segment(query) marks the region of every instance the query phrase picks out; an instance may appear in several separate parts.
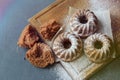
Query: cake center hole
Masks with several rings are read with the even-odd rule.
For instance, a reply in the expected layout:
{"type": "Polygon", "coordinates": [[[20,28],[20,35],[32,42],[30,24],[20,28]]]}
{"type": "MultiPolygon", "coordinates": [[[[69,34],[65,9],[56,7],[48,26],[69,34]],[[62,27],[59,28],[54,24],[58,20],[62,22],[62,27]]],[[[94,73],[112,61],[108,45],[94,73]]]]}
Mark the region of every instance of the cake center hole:
{"type": "Polygon", "coordinates": [[[103,44],[101,41],[97,40],[96,42],[95,40],[94,46],[95,48],[100,49],[102,48],[103,44]]]}
{"type": "Polygon", "coordinates": [[[82,23],[84,24],[87,23],[88,20],[86,16],[80,16],[79,20],[81,24],[82,23]]]}
{"type": "Polygon", "coordinates": [[[64,48],[67,49],[71,47],[71,43],[69,39],[65,39],[62,44],[63,44],[64,48]]]}

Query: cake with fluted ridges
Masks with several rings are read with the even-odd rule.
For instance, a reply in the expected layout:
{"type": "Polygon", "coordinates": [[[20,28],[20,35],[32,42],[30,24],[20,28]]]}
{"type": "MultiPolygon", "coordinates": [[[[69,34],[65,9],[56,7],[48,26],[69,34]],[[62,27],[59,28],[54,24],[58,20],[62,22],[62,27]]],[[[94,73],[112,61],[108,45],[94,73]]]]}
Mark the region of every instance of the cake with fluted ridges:
{"type": "Polygon", "coordinates": [[[65,61],[73,61],[73,60],[78,58],[82,53],[82,43],[81,39],[77,36],[71,33],[67,32],[60,34],[55,40],[53,44],[53,50],[56,56],[62,60],[65,61]]]}
{"type": "Polygon", "coordinates": [[[100,33],[96,33],[92,35],[87,38],[84,43],[84,51],[88,58],[92,61],[98,63],[103,62],[111,58],[112,58],[113,50],[112,45],[113,47],[113,42],[112,41],[107,35],[100,33]]]}
{"type": "Polygon", "coordinates": [[[70,16],[70,21],[69,22],[71,31],[76,34],[80,36],[81,38],[85,38],[90,35],[94,33],[98,28],[97,25],[98,21],[97,18],[93,12],[89,10],[83,9],[84,10],[79,10],[75,12],[72,16],[71,18],[70,16]]]}

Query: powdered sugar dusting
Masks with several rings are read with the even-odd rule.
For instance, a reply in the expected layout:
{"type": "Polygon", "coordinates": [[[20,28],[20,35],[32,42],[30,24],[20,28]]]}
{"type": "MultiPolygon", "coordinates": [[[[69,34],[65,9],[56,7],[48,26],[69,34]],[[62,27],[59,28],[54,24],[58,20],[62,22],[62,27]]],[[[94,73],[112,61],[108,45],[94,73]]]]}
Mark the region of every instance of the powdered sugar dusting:
{"type": "Polygon", "coordinates": [[[116,8],[117,6],[120,7],[118,6],[120,1],[118,0],[98,0],[100,1],[96,0],[89,0],[89,2],[91,5],[91,9],[93,9],[98,10],[96,9],[102,10],[112,8],[116,8]],[[97,4],[97,5],[96,6],[96,4],[97,4]],[[112,5],[112,6],[111,7],[111,5],[112,5]]]}
{"type": "Polygon", "coordinates": [[[65,70],[61,65],[62,64],[57,64],[53,66],[54,67],[49,69],[57,73],[56,74],[55,77],[56,75],[56,80],[73,80],[71,78],[65,70]]]}
{"type": "MultiPolygon", "coordinates": [[[[88,76],[95,72],[94,67],[96,67],[100,68],[99,65],[98,65],[94,63],[93,63],[89,60],[88,59],[85,55],[82,56],[76,60],[72,62],[65,62],[61,61],[61,63],[63,66],[74,80],[83,80],[88,76]],[[92,73],[86,73],[90,70],[93,69],[92,73]]],[[[97,17],[99,21],[99,24],[100,28],[98,32],[101,32],[108,35],[108,36],[112,38],[111,23],[109,10],[105,10],[101,12],[102,11],[96,10],[98,11],[93,11],[97,17]]],[[[76,10],[78,9],[70,7],[69,10],[68,14],[69,15],[76,10]]],[[[69,29],[69,25],[66,25],[65,30],[66,31],[70,31],[69,29]]],[[[69,17],[68,15],[67,18],[65,22],[68,23],[69,21],[70,20],[67,21],[68,18],[69,19],[69,17]]],[[[84,54],[86,53],[82,53],[84,54]]]]}

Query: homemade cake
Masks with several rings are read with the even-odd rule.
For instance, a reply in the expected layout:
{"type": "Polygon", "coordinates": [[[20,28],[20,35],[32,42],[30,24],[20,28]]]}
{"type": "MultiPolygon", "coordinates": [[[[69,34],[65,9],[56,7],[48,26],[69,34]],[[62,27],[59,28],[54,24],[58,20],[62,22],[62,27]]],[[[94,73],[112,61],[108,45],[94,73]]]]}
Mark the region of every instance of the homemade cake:
{"type": "Polygon", "coordinates": [[[53,50],[56,56],[62,60],[65,61],[73,61],[73,60],[78,58],[82,53],[82,43],[81,39],[73,34],[69,33],[70,32],[66,32],[61,34],[55,39],[55,40],[53,44],[53,50]]]}
{"type": "Polygon", "coordinates": [[[99,33],[96,33],[92,35],[87,38],[84,43],[84,51],[87,56],[91,61],[99,63],[100,62],[102,62],[111,58],[112,57],[113,49],[112,47],[113,45],[112,41],[107,35],[99,33]]]}
{"type": "Polygon", "coordinates": [[[20,47],[31,48],[35,43],[39,41],[39,37],[37,32],[35,28],[30,25],[27,25],[22,32],[17,43],[20,47]]]}
{"type": "Polygon", "coordinates": [[[92,34],[98,29],[97,24],[98,21],[97,18],[93,12],[89,10],[84,10],[86,9],[82,10],[79,10],[72,15],[72,17],[70,17],[70,23],[69,21],[70,25],[70,28],[72,32],[78,35],[82,38],[84,38],[92,34]]]}
{"type": "Polygon", "coordinates": [[[49,46],[43,43],[36,43],[33,47],[26,52],[26,59],[33,65],[37,67],[43,68],[49,65],[49,64],[53,64],[55,61],[54,62],[54,57],[51,50],[49,46]]]}
{"type": "Polygon", "coordinates": [[[40,26],[40,30],[39,30],[41,37],[45,40],[51,40],[60,28],[60,24],[55,21],[55,19],[53,19],[49,20],[49,21],[45,23],[40,26]]]}

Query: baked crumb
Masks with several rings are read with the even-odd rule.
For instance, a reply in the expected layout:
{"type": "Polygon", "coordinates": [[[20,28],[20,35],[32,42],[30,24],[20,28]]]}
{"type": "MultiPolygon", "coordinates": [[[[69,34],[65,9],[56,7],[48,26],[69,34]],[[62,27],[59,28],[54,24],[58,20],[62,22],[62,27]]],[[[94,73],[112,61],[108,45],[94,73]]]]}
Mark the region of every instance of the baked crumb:
{"type": "Polygon", "coordinates": [[[50,20],[41,26],[40,31],[39,31],[42,37],[43,38],[47,40],[51,40],[60,28],[60,24],[58,23],[53,19],[50,20]]]}
{"type": "Polygon", "coordinates": [[[33,47],[26,52],[26,59],[32,64],[37,67],[43,68],[49,65],[49,64],[53,64],[55,62],[54,57],[52,54],[52,52],[49,46],[43,43],[36,43],[33,47]]]}
{"type": "Polygon", "coordinates": [[[31,25],[27,25],[22,32],[17,43],[20,47],[31,48],[35,43],[39,41],[39,37],[37,32],[35,28],[34,29],[31,25]]]}

